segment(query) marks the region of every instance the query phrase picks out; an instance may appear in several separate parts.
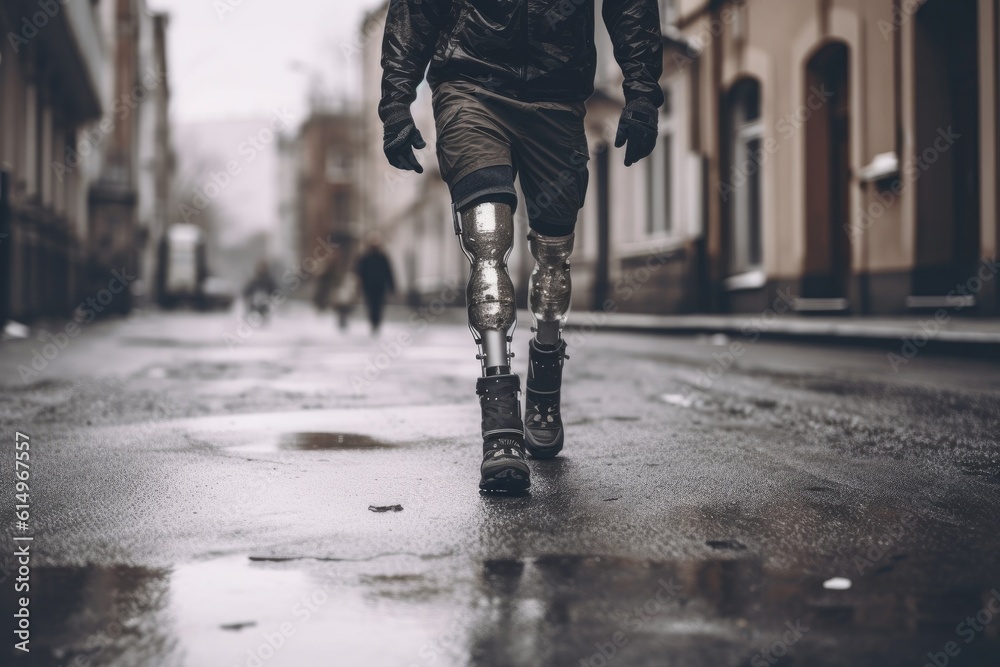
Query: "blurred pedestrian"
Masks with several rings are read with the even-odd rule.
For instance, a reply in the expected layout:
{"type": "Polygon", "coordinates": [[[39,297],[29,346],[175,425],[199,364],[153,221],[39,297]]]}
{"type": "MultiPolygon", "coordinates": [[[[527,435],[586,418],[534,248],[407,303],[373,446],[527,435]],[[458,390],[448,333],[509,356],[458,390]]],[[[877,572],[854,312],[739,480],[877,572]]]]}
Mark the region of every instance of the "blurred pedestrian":
{"type": "Polygon", "coordinates": [[[357,273],[360,280],[373,335],[378,333],[382,320],[384,307],[387,296],[395,292],[395,285],[390,260],[381,247],[381,239],[376,233],[369,238],[367,251],[361,257],[357,266],[357,273]]]}
{"type": "Polygon", "coordinates": [[[349,318],[354,309],[358,299],[358,282],[357,277],[354,273],[347,271],[340,275],[339,279],[333,287],[332,292],[332,306],[337,316],[338,326],[342,332],[346,332],[348,328],[349,318]]]}
{"type": "Polygon", "coordinates": [[[324,311],[327,307],[331,307],[335,313],[339,329],[343,331],[347,331],[350,315],[358,302],[358,280],[350,265],[349,252],[344,245],[337,244],[326,269],[320,277],[314,295],[314,304],[318,312],[324,311]]]}
{"type": "MultiPolygon", "coordinates": [[[[543,460],[556,456],[565,444],[559,399],[566,346],[562,333],[571,300],[570,262],[576,222],[588,185],[588,141],[584,126],[587,100],[594,91],[595,53],[595,0],[552,1],[504,0],[389,0],[382,50],[382,96],[378,109],[383,125],[384,153],[392,167],[423,172],[413,150],[427,147],[409,109],[425,74],[432,91],[439,169],[452,194],[455,231],[472,266],[467,302],[469,319],[483,366],[477,387],[482,413],[483,458],[480,489],[489,492],[522,492],[531,486],[526,453],[543,460]],[[510,347],[516,315],[513,285],[505,264],[514,242],[515,174],[524,193],[529,224],[528,245],[536,264],[529,284],[529,306],[534,322],[529,348],[524,422],[520,413],[520,377],[510,367],[510,347]]],[[[625,148],[624,161],[626,168],[651,154],[656,144],[663,93],[659,81],[664,61],[658,0],[602,0],[601,10],[615,58],[622,69],[624,104],[614,145],[625,148]]]]}
{"type": "Polygon", "coordinates": [[[270,314],[270,308],[273,294],[277,289],[277,285],[270,272],[266,260],[261,259],[258,263],[254,274],[243,290],[243,295],[249,311],[257,313],[266,319],[270,314]]]}

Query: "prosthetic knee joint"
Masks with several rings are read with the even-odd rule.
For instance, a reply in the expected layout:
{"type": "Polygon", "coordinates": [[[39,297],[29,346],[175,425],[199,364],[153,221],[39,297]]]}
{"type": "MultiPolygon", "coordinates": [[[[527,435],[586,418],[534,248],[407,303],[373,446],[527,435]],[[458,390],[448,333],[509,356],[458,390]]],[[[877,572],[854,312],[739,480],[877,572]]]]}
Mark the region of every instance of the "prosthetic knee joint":
{"type": "Polygon", "coordinates": [[[513,284],[509,276],[506,263],[513,246],[514,225],[512,208],[506,203],[483,202],[456,214],[456,221],[463,251],[470,260],[472,268],[467,289],[469,325],[480,351],[478,358],[482,361],[484,375],[501,375],[510,373],[510,343],[516,320],[516,314],[513,284]]]}
{"type": "Polygon", "coordinates": [[[560,341],[562,329],[565,324],[570,307],[572,289],[569,258],[573,250],[574,234],[556,237],[544,236],[532,230],[528,236],[530,251],[536,262],[530,278],[529,295],[529,306],[533,317],[537,342],[547,345],[555,345],[560,341]]]}

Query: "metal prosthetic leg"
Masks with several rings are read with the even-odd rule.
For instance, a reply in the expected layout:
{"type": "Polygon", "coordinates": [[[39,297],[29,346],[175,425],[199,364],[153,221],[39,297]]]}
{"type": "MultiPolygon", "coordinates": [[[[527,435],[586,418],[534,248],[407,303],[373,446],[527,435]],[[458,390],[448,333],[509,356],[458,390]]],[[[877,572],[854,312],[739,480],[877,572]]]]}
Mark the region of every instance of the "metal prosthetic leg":
{"type": "Polygon", "coordinates": [[[472,266],[467,292],[469,325],[480,351],[484,376],[506,374],[510,373],[510,341],[516,321],[516,314],[513,284],[508,273],[506,263],[513,246],[514,229],[512,208],[507,204],[487,202],[469,208],[458,214],[461,245],[472,266]]]}
{"type": "Polygon", "coordinates": [[[572,289],[569,258],[573,250],[574,234],[552,238],[533,231],[528,236],[530,251],[536,262],[529,285],[529,304],[533,319],[535,334],[529,344],[529,366],[526,388],[525,444],[529,453],[536,458],[552,458],[560,452],[564,443],[564,432],[560,412],[561,379],[566,347],[561,335],[570,307],[572,289]]]}
{"type": "Polygon", "coordinates": [[[518,376],[510,372],[510,342],[516,319],[513,283],[508,275],[506,261],[512,249],[514,228],[512,209],[508,204],[484,202],[456,214],[456,232],[460,234],[461,245],[471,264],[470,280],[467,289],[469,325],[479,349],[483,372],[477,383],[482,415],[483,458],[480,488],[488,492],[523,492],[531,485],[526,460],[519,398],[520,384],[518,376]]]}

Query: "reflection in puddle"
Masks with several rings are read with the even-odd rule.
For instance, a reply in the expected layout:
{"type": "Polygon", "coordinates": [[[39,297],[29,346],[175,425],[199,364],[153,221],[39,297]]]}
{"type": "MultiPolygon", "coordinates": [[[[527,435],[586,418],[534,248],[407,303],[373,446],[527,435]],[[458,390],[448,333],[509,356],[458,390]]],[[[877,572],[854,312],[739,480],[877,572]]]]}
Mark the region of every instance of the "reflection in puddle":
{"type": "MultiPolygon", "coordinates": [[[[403,615],[370,602],[370,591],[364,586],[345,587],[330,571],[319,573],[307,566],[251,562],[244,555],[188,564],[171,569],[85,566],[80,568],[38,567],[32,571],[32,612],[31,667],[106,666],[223,667],[250,666],[284,667],[337,664],[387,664],[409,664],[416,659],[416,651],[444,621],[434,610],[403,615]],[[383,632],[393,637],[393,643],[381,643],[383,632]]],[[[1,664],[23,664],[12,659],[19,658],[9,642],[0,652],[1,664]]],[[[11,596],[3,595],[0,610],[6,619],[13,613],[11,596]]],[[[389,560],[383,567],[400,567],[400,562],[389,560]]],[[[392,585],[407,578],[389,578],[392,585]]]]}
{"type": "Polygon", "coordinates": [[[241,443],[236,447],[241,450],[262,453],[281,451],[366,451],[380,449],[390,449],[394,447],[393,443],[375,439],[371,436],[355,433],[317,432],[302,432],[284,433],[264,439],[241,443]]]}
{"type": "Polygon", "coordinates": [[[301,432],[281,435],[278,442],[278,448],[284,450],[310,451],[319,450],[362,450],[386,448],[392,448],[391,444],[380,441],[365,435],[349,433],[301,432]]]}
{"type": "MultiPolygon", "coordinates": [[[[787,636],[788,628],[796,628],[801,639],[783,660],[763,664],[827,666],[884,666],[922,664],[927,650],[955,639],[954,623],[966,612],[982,608],[982,590],[971,588],[929,592],[918,587],[897,591],[873,588],[835,592],[824,590],[822,577],[803,572],[770,569],[756,558],[661,562],[602,556],[551,555],[532,558],[484,561],[480,570],[480,591],[492,604],[478,605],[476,617],[470,620],[469,664],[484,667],[496,665],[682,665],[686,667],[750,665],[752,657],[787,636]]],[[[1000,646],[997,636],[984,634],[977,645],[963,649],[964,665],[995,665],[1000,646]]]]}
{"type": "MultiPolygon", "coordinates": [[[[847,591],[824,590],[824,576],[769,568],[756,558],[679,561],[661,561],[602,556],[557,555],[517,558],[429,560],[401,554],[360,561],[263,563],[239,555],[164,569],[127,567],[37,568],[32,583],[33,608],[32,665],[259,666],[363,665],[526,666],[601,664],[589,659],[601,649],[615,648],[614,666],[677,664],[685,667],[747,665],[751,656],[778,641],[790,626],[808,629],[781,664],[824,666],[922,664],[921,655],[955,638],[955,624],[984,605],[980,588],[944,590],[913,578],[904,591],[886,590],[866,578],[847,591]]],[[[985,631],[963,650],[963,665],[996,664],[979,660],[996,656],[1000,642],[995,632],[985,631]]],[[[3,596],[0,613],[9,614],[10,596],[3,596]]]]}

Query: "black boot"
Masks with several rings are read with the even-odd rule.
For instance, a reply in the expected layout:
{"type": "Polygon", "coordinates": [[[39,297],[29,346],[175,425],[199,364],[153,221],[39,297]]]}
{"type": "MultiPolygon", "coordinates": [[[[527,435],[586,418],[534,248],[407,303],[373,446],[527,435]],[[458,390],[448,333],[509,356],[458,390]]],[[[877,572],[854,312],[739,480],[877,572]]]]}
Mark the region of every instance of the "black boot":
{"type": "Polygon", "coordinates": [[[529,343],[529,366],[526,388],[525,443],[528,451],[535,458],[552,458],[561,451],[564,441],[564,433],[560,413],[560,396],[562,369],[565,357],[566,345],[561,339],[554,348],[542,347],[533,338],[529,343]]]}
{"type": "Polygon", "coordinates": [[[482,413],[483,458],[480,489],[490,492],[524,492],[530,487],[529,470],[524,449],[523,430],[519,403],[520,381],[516,374],[481,377],[477,383],[477,393],[480,397],[482,413]]]}

